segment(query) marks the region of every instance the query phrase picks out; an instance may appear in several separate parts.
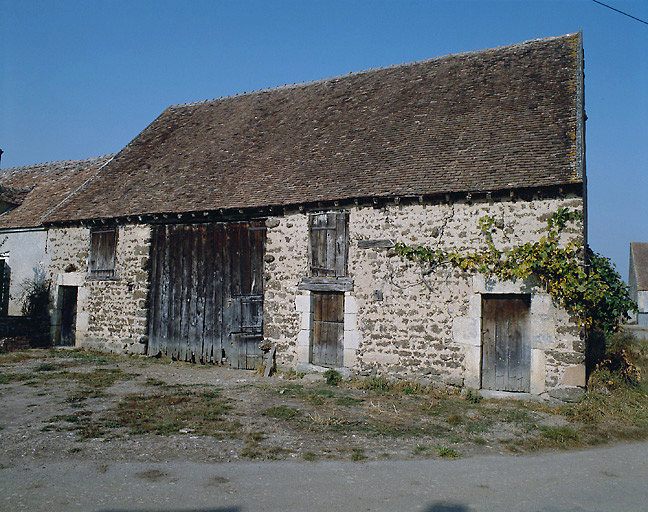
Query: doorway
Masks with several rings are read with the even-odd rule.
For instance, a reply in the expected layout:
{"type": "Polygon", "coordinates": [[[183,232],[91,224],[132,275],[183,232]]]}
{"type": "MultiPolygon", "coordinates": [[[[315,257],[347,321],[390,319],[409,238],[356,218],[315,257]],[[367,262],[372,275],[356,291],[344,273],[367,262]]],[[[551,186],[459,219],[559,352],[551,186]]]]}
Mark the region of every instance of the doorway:
{"type": "Polygon", "coordinates": [[[149,338],[148,354],[154,356],[161,354],[178,360],[224,363],[236,368],[253,369],[261,364],[263,355],[259,345],[263,338],[263,255],[265,239],[265,227],[262,221],[164,225],[154,225],[152,236],[151,259],[152,263],[151,276],[152,285],[149,318],[149,338]]]}
{"type": "Polygon", "coordinates": [[[68,346],[74,346],[75,342],[77,307],[78,287],[74,286],[60,286],[59,291],[61,315],[61,326],[60,330],[59,345],[68,346]]]}
{"type": "Polygon", "coordinates": [[[530,295],[483,295],[482,303],[482,388],[503,391],[530,392],[530,385],[531,351],[530,347],[529,324],[530,295]]]}
{"type": "Polygon", "coordinates": [[[328,292],[312,292],[313,327],[312,332],[312,363],[319,366],[334,367],[343,367],[344,331],[344,293],[328,292]]]}

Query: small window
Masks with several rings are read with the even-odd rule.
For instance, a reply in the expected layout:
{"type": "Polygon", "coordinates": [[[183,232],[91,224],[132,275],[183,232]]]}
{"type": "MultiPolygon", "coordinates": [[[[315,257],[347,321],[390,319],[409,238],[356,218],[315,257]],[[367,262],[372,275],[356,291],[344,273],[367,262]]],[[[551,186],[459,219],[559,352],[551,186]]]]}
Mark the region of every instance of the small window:
{"type": "Polygon", "coordinates": [[[116,243],[117,233],[116,228],[100,228],[91,230],[90,265],[89,266],[90,276],[96,278],[112,278],[115,274],[115,263],[116,243]]]}
{"type": "Polygon", "coordinates": [[[347,273],[348,243],[348,212],[326,212],[326,213],[309,214],[310,252],[310,276],[331,277],[344,277],[347,273]]]}

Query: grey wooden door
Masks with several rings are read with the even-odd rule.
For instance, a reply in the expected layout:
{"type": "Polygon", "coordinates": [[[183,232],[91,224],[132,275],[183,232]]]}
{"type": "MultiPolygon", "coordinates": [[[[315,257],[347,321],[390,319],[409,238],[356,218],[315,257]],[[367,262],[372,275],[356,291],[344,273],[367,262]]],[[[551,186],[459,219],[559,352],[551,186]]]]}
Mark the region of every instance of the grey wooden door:
{"type": "Polygon", "coordinates": [[[529,334],[529,310],[530,300],[528,295],[506,295],[504,296],[484,296],[482,300],[482,388],[505,391],[530,392],[530,368],[531,356],[529,334]]]}
{"type": "Polygon", "coordinates": [[[261,364],[263,353],[259,346],[263,338],[263,281],[262,270],[265,229],[259,224],[247,226],[230,226],[226,233],[226,245],[228,249],[225,253],[225,262],[226,276],[224,290],[224,343],[229,345],[226,349],[227,362],[234,368],[253,369],[261,364]]]}
{"type": "Polygon", "coordinates": [[[157,225],[153,227],[151,253],[151,288],[149,322],[149,355],[162,354],[179,360],[226,363],[238,368],[254,368],[261,356],[258,346],[263,334],[262,316],[263,306],[263,254],[265,238],[265,229],[260,221],[249,222],[176,225],[157,225]]]}
{"type": "Polygon", "coordinates": [[[343,363],[344,307],[344,293],[324,292],[313,292],[312,296],[313,323],[312,340],[312,364],[331,367],[341,367],[343,363]]]}

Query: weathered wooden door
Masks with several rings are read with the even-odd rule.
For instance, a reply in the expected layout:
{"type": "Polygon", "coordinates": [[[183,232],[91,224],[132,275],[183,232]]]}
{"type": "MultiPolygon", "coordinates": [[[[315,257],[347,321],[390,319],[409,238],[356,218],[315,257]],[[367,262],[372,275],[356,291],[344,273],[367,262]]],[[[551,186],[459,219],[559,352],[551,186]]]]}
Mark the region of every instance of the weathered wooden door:
{"type": "Polygon", "coordinates": [[[344,310],[344,293],[324,292],[315,292],[311,293],[312,300],[313,320],[312,343],[312,364],[331,367],[341,367],[343,363],[344,310]]]}
{"type": "Polygon", "coordinates": [[[262,339],[263,283],[263,257],[265,230],[261,221],[221,224],[159,225],[153,226],[151,253],[151,298],[149,322],[149,355],[163,354],[180,360],[227,363],[238,368],[254,368],[261,355],[258,345],[262,339]]]}
{"type": "Polygon", "coordinates": [[[531,356],[529,334],[529,310],[530,300],[528,295],[504,295],[502,296],[483,296],[482,307],[482,388],[495,390],[529,392],[530,388],[530,368],[531,356]]]}
{"type": "Polygon", "coordinates": [[[77,307],[78,287],[74,286],[60,286],[61,312],[60,345],[71,346],[75,345],[76,318],[77,316],[77,307]]]}
{"type": "Polygon", "coordinates": [[[223,322],[224,330],[225,355],[229,364],[236,368],[253,369],[261,363],[263,353],[258,347],[263,338],[263,278],[262,274],[265,228],[259,224],[247,226],[237,225],[229,225],[226,234],[225,268],[230,270],[225,273],[223,322]]]}

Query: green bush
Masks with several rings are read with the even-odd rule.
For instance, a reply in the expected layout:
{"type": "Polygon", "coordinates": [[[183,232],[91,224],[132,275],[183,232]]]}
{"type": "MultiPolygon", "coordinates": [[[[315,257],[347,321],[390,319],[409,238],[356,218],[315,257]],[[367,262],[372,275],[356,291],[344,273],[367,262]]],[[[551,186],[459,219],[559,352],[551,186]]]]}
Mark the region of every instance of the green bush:
{"type": "Polygon", "coordinates": [[[342,377],[340,373],[334,369],[330,369],[325,371],[323,375],[326,380],[327,384],[334,386],[336,386],[342,381],[342,377]]]}

